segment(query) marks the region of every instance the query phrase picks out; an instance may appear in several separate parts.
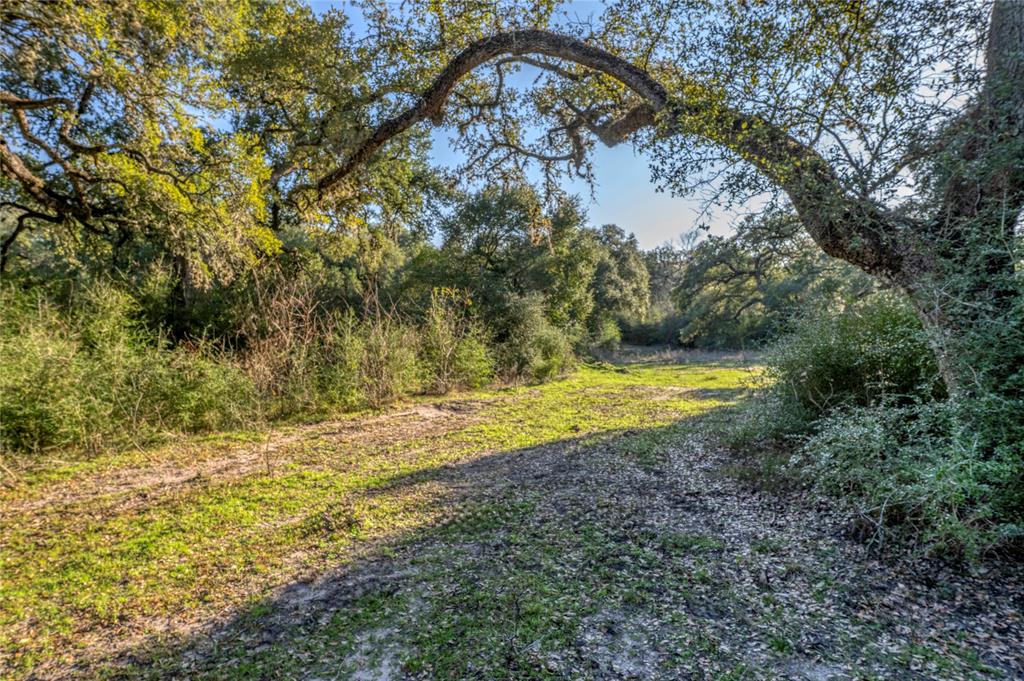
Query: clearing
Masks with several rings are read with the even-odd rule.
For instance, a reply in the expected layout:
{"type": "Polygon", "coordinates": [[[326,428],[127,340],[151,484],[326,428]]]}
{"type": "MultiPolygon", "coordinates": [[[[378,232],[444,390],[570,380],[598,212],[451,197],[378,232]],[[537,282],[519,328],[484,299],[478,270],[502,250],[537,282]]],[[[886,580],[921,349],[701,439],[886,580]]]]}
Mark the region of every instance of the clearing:
{"type": "Polygon", "coordinates": [[[1008,678],[1024,676],[1021,569],[1005,562],[975,567],[973,575],[919,559],[877,555],[850,538],[831,504],[794,491],[759,491],[743,481],[742,468],[706,434],[740,395],[751,368],[736,358],[664,359],[584,367],[563,381],[409,403],[389,412],[276,430],[192,439],[142,451],[25,466],[0,495],[0,678],[402,679],[409,678],[735,679],[1008,678]]]}

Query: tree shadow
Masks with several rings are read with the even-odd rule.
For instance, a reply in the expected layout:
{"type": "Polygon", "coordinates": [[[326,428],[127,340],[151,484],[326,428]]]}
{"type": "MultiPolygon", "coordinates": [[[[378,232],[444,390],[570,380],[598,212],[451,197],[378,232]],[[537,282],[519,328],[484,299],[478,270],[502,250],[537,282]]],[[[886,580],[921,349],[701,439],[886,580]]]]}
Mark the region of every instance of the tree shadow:
{"type": "MultiPolygon", "coordinates": [[[[346,669],[357,678],[391,678],[404,663],[408,672],[475,674],[454,655],[493,648],[479,664],[520,670],[516,678],[548,675],[541,655],[551,642],[537,644],[529,635],[571,637],[572,622],[560,619],[552,594],[577,588],[557,572],[552,546],[587,552],[572,572],[590,571],[613,584],[625,565],[608,532],[631,532],[639,493],[650,494],[655,486],[672,496],[656,450],[670,446],[697,416],[665,426],[602,432],[520,449],[492,453],[425,470],[396,474],[378,484],[343,496],[312,512],[300,526],[313,533],[358,532],[360,520],[353,509],[407,497],[443,519],[383,539],[357,542],[355,558],[324,574],[279,586],[270,597],[249,604],[186,635],[152,636],[99,663],[104,674],[119,678],[265,678],[317,676],[317,671],[346,669]],[[390,631],[392,619],[410,625],[410,631],[390,631]],[[451,612],[449,598],[467,611],[451,612]],[[579,533],[594,535],[580,544],[579,533]],[[462,643],[447,644],[445,635],[462,643]]],[[[680,503],[695,504],[693,497],[680,497],[680,503]]]]}
{"type": "MultiPolygon", "coordinates": [[[[118,678],[331,679],[455,678],[459,679],[644,678],[845,678],[866,667],[889,679],[906,677],[906,652],[893,651],[893,641],[924,641],[913,654],[937,655],[948,670],[965,671],[982,664],[1012,677],[1016,670],[986,645],[993,603],[1011,620],[1020,570],[996,579],[941,576],[944,592],[898,567],[884,566],[840,534],[835,515],[800,507],[785,496],[757,491],[724,474],[729,461],[706,448],[702,430],[729,410],[719,408],[663,426],[602,432],[526,448],[476,455],[431,469],[397,474],[313,509],[302,526],[309,532],[359,533],[359,508],[401,500],[430,509],[430,521],[373,541],[359,541],[336,568],[282,585],[269,596],[181,636],[155,637],[126,646],[116,657],[78,671],[118,678]],[[984,632],[978,641],[959,636],[967,630],[984,632]],[[915,621],[904,618],[913,606],[915,621]]],[[[1016,628],[996,635],[1012,650],[1016,628]]]]}

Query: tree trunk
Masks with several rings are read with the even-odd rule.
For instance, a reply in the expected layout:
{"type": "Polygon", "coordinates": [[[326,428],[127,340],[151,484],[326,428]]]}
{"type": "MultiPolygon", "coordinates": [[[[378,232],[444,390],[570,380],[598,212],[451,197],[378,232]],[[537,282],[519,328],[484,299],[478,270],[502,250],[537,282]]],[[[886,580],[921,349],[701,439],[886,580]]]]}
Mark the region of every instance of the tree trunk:
{"type": "Polygon", "coordinates": [[[931,265],[920,269],[904,264],[900,282],[909,294],[928,333],[944,380],[951,395],[966,396],[986,392],[1018,398],[1022,387],[1013,384],[1013,376],[1024,363],[1024,324],[1019,306],[1021,293],[1017,279],[1014,247],[1024,197],[1024,1],[1000,0],[993,4],[986,48],[986,79],[977,101],[964,117],[959,139],[953,138],[955,153],[949,163],[948,178],[938,216],[924,227],[920,248],[927,256],[916,261],[931,265]]]}
{"type": "Polygon", "coordinates": [[[378,125],[340,166],[324,175],[315,186],[321,197],[339,184],[391,139],[421,121],[442,122],[445,102],[460,79],[488,61],[502,55],[541,55],[571,62],[613,77],[643,101],[625,113],[605,118],[584,112],[567,129],[587,129],[608,146],[619,143],[641,128],[659,126],[667,133],[699,136],[704,142],[728,148],[753,165],[788,195],[808,233],[822,250],[902,288],[910,297],[929,336],[941,375],[951,395],[971,395],[987,391],[1024,393],[1024,388],[1009,381],[1024,363],[1021,314],[1012,307],[1020,304],[1020,283],[1015,281],[1013,244],[1024,201],[1024,0],[995,0],[991,13],[986,54],[986,78],[981,92],[960,121],[950,127],[945,161],[935,163],[936,177],[944,177],[944,191],[936,199],[936,217],[929,221],[902,217],[866,198],[849,195],[835,170],[821,154],[770,121],[721,104],[672,96],[651,74],[616,55],[572,37],[535,29],[504,32],[476,41],[452,59],[412,107],[378,125]],[[700,126],[687,128],[687,121],[698,120],[700,126]]]}
{"type": "Polygon", "coordinates": [[[907,295],[924,327],[928,341],[935,354],[937,366],[950,396],[967,397],[985,392],[1013,397],[1024,387],[1012,385],[1012,378],[1024,364],[1024,312],[1012,244],[1013,234],[1000,238],[999,229],[981,215],[971,220],[963,220],[938,232],[925,257],[908,258],[893,280],[907,295]]]}

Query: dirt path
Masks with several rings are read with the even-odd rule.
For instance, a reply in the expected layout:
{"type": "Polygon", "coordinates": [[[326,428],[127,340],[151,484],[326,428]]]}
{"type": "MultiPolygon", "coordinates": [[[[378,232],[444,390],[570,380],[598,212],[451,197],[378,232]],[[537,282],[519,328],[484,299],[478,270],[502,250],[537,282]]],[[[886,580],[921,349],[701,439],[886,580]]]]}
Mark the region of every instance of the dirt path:
{"type": "MultiPolygon", "coordinates": [[[[35,517],[57,535],[38,546],[54,552],[78,520],[66,518],[75,509],[99,509],[114,520],[81,527],[105,542],[130,542],[128,562],[150,560],[152,578],[126,573],[123,590],[137,580],[140,595],[171,587],[179,558],[166,562],[133,548],[156,527],[178,538],[192,509],[235,505],[256,496],[267,509],[201,544],[189,568],[206,570],[203,585],[220,600],[192,602],[195,591],[175,585],[166,597],[183,601],[179,609],[146,599],[114,620],[92,619],[57,641],[75,642],[34,667],[29,678],[418,679],[967,679],[1024,678],[1024,573],[1008,563],[980,566],[973,575],[940,564],[874,554],[847,536],[845,522],[826,501],[752,489],[728,473],[735,463],[707,433],[717,412],[705,410],[695,417],[666,418],[711,384],[707,372],[689,377],[660,368],[630,374],[591,372],[575,382],[478,400],[442,402],[375,417],[300,427],[281,437],[273,475],[264,475],[259,447],[240,447],[196,459],[179,471],[169,461],[97,473],[78,487],[62,482],[4,509],[9,522],[35,517]],[[645,410],[602,428],[616,414],[640,402],[645,410]],[[225,577],[229,564],[256,571],[253,578],[225,577]],[[129,520],[142,530],[117,535],[129,520]],[[254,534],[234,545],[234,534],[254,534]]],[[[219,514],[192,542],[235,520],[219,514]]]]}
{"type": "Polygon", "coordinates": [[[344,572],[282,589],[260,622],[240,622],[206,633],[193,650],[186,675],[222,676],[224,659],[244,652],[256,669],[283,671],[298,678],[398,679],[402,678],[761,679],[939,679],[1024,677],[1024,632],[1019,571],[1006,566],[973,578],[935,565],[872,557],[861,544],[845,539],[841,519],[787,499],[751,491],[722,472],[732,462],[693,432],[671,446],[657,465],[635,466],[622,451],[628,442],[545,447],[513,457],[486,458],[445,472],[449,487],[462,489],[463,516],[436,532],[412,542],[386,559],[373,559],[344,572]]]}
{"type": "Polygon", "coordinates": [[[219,448],[179,445],[177,455],[126,468],[118,467],[68,478],[50,485],[25,499],[13,501],[0,509],[0,519],[36,512],[65,513],[76,507],[103,504],[106,512],[124,510],[130,505],[159,496],[179,494],[186,488],[200,484],[220,483],[291,462],[296,445],[328,440],[336,449],[367,444],[382,447],[392,443],[455,430],[472,422],[472,416],[479,408],[481,402],[468,400],[417,405],[394,410],[375,416],[337,421],[328,421],[268,433],[258,444],[219,448]]]}

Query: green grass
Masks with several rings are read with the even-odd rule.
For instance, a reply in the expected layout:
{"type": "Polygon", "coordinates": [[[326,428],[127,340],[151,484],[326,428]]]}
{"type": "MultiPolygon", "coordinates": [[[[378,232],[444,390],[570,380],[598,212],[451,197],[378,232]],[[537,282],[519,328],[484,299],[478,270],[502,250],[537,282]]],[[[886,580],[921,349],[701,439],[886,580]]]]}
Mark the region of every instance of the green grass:
{"type": "MultiPolygon", "coordinates": [[[[741,366],[666,366],[638,364],[627,369],[584,367],[565,379],[548,385],[479,392],[457,398],[480,401],[479,412],[459,427],[382,440],[338,443],[324,426],[292,427],[284,433],[292,440],[274,451],[266,467],[256,466],[239,475],[196,480],[141,494],[137,488],[104,485],[136,472],[217,460],[265,442],[265,433],[230,433],[179,441],[148,450],[106,454],[93,459],[50,460],[25,471],[15,488],[2,491],[0,502],[6,510],[0,519],[3,591],[0,601],[0,669],[24,676],[36,669],[60,668],[104,640],[147,634],[161,621],[200,621],[226,609],[241,608],[301,574],[316,573],[358,557],[361,547],[396,541],[440,525],[453,514],[439,470],[481,457],[524,450],[561,441],[595,442],[614,438],[640,464],[652,465],[682,419],[728,404],[750,372],[741,366]],[[92,485],[96,492],[68,499],[63,492],[92,485]]],[[[520,614],[515,635],[528,638],[543,630],[571,634],[554,615],[560,595],[554,591],[558,554],[538,548],[535,576],[516,584],[516,602],[465,603],[482,630],[500,638],[504,633],[485,626],[498,609],[513,608],[520,614]]],[[[443,652],[433,632],[414,646],[422,652],[408,664],[426,669],[450,669],[462,658],[443,652]]],[[[448,532],[492,532],[482,521],[493,517],[504,527],[516,508],[477,513],[469,526],[449,526],[448,532]]],[[[259,677],[259,663],[251,660],[234,678],[259,677]]],[[[537,541],[528,536],[512,540],[537,541]]]]}

